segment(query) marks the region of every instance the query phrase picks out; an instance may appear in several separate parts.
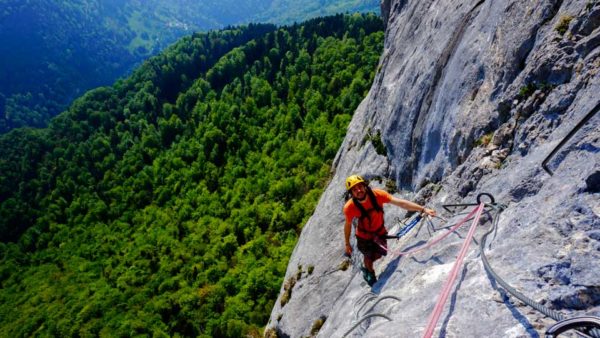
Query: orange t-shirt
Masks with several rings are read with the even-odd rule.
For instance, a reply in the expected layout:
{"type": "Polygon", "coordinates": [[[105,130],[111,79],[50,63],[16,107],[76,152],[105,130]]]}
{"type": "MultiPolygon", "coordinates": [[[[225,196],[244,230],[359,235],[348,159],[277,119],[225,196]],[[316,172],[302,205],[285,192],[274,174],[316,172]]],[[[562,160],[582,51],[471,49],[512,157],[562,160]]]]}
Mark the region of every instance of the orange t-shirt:
{"type": "MultiPolygon", "coordinates": [[[[364,201],[360,202],[369,215],[369,218],[365,217],[361,219],[362,215],[360,210],[354,203],[352,199],[349,199],[346,203],[343,209],[347,222],[352,222],[353,218],[358,218],[359,222],[356,231],[356,236],[368,240],[373,239],[377,235],[385,235],[387,231],[384,226],[384,214],[375,210],[371,202],[371,198],[367,195],[364,201]]],[[[383,208],[383,204],[391,202],[392,195],[380,189],[372,189],[376,200],[380,207],[383,208]]]]}

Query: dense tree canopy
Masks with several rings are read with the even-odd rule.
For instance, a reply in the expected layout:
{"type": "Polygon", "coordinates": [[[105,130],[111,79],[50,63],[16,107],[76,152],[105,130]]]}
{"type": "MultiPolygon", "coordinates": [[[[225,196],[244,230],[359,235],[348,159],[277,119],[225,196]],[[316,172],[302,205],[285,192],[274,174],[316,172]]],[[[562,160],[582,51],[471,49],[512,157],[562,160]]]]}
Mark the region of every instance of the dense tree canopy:
{"type": "Polygon", "coordinates": [[[382,22],[374,15],[332,16],[276,29],[271,26],[256,25],[192,35],[142,65],[131,77],[86,93],[45,129],[18,129],[0,137],[0,336],[209,336],[222,337],[259,336],[277,296],[290,254],[304,223],[312,213],[330,174],[330,166],[353,112],[369,88],[382,47],[382,22]]]}
{"type": "Polygon", "coordinates": [[[267,22],[277,24],[297,22],[313,17],[349,11],[376,11],[379,3],[375,0],[307,0],[303,1],[225,0],[218,1],[198,0],[38,0],[34,1],[12,0],[0,0],[0,134],[21,126],[46,127],[50,118],[65,110],[72,100],[91,88],[109,84],[124,76],[145,59],[170,45],[178,38],[195,32],[223,28],[228,25],[255,22],[267,22]]]}

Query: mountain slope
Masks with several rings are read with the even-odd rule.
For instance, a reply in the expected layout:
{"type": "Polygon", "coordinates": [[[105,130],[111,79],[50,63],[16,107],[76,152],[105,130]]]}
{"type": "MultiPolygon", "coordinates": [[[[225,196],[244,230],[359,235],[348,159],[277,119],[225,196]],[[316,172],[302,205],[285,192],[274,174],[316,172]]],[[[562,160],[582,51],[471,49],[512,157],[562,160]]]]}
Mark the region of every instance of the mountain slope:
{"type": "Polygon", "coordinates": [[[278,29],[270,25],[256,25],[191,35],[142,65],[131,77],[87,93],[43,130],[19,129],[0,137],[0,216],[2,240],[0,247],[0,335],[109,336],[153,335],[160,336],[258,336],[266,322],[297,234],[313,209],[327,179],[331,163],[352,113],[371,83],[383,39],[381,20],[374,15],[338,15],[278,29]]]}
{"type": "MultiPolygon", "coordinates": [[[[482,1],[459,4],[451,1],[411,2],[390,0],[382,3],[382,12],[387,25],[384,52],[371,90],[354,115],[345,139],[334,161],[335,173],[297,243],[268,326],[268,334],[295,337],[313,335],[324,337],[360,336],[364,337],[421,336],[467,232],[464,228],[428,250],[405,258],[392,253],[374,265],[380,280],[371,290],[362,279],[359,268],[362,257],[356,253],[350,262],[343,257],[343,207],[344,177],[357,173],[373,177],[374,186],[403,189],[396,195],[433,206],[448,222],[437,219],[401,241],[390,241],[391,253],[413,248],[444,233],[443,227],[455,224],[471,209],[444,211],[442,204],[474,203],[481,192],[491,193],[498,202],[506,206],[486,252],[493,267],[518,290],[568,318],[579,315],[600,315],[599,229],[600,121],[598,100],[600,59],[599,46],[600,4],[587,1],[553,1],[536,4],[513,1],[482,1]],[[549,175],[541,166],[546,158],[583,118],[593,116],[547,163],[555,175],[549,175]],[[305,266],[312,266],[312,273],[306,275],[305,266]],[[376,315],[387,315],[389,321],[376,315]]],[[[441,336],[479,337],[488,336],[515,337],[541,335],[554,321],[510,297],[484,269],[477,247],[472,244],[434,332],[441,336]]],[[[389,229],[398,227],[405,214],[397,208],[386,206],[386,223],[389,229]]],[[[489,213],[475,233],[477,243],[492,226],[489,213]]]]}
{"type": "Polygon", "coordinates": [[[133,67],[181,37],[195,32],[222,28],[228,25],[262,21],[279,24],[303,21],[312,17],[330,15],[341,12],[374,11],[377,3],[373,1],[307,1],[301,7],[286,1],[275,1],[269,2],[252,0],[215,2],[182,0],[170,1],[159,0],[141,1],[134,0],[120,1],[52,1],[48,0],[32,1],[2,0],[0,7],[0,133],[22,126],[42,127],[47,125],[49,119],[65,109],[71,101],[89,89],[103,85],[108,85],[130,72],[133,67]]]}

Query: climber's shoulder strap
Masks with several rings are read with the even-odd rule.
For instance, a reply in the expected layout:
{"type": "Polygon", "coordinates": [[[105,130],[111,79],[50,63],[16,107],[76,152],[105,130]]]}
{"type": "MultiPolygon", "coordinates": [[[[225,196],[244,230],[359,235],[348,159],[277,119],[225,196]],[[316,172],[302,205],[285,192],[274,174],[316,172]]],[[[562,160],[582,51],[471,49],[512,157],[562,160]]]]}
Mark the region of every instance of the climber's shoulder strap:
{"type": "Polygon", "coordinates": [[[371,188],[367,187],[367,193],[371,201],[372,206],[376,211],[381,212],[383,211],[382,207],[379,204],[375,195],[375,194],[371,188]]]}
{"type": "MultiPolygon", "coordinates": [[[[377,201],[375,194],[372,190],[371,188],[367,187],[367,194],[371,202],[372,208],[378,212],[383,212],[382,208],[377,201]]],[[[366,210],[362,204],[356,198],[352,197],[353,202],[358,209],[360,210],[361,214],[361,218],[370,218],[368,211],[366,210]]]]}

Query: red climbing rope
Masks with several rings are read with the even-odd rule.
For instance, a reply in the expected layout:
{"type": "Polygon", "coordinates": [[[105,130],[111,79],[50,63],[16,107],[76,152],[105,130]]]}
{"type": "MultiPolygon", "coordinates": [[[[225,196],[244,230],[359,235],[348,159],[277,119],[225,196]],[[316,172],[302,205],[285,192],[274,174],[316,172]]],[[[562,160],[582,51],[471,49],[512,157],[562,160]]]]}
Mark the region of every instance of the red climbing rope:
{"type": "MultiPolygon", "coordinates": [[[[473,216],[477,212],[478,208],[475,208],[463,219],[454,226],[446,233],[437,237],[426,244],[417,248],[403,252],[398,250],[392,253],[392,257],[393,256],[409,255],[426,249],[431,247],[436,244],[442,240],[450,234],[455,231],[473,216]]],[[[381,248],[388,251],[386,248],[380,245],[381,248]]]]}
{"type": "Polygon", "coordinates": [[[445,303],[449,295],[463,261],[477,226],[485,204],[481,203],[469,216],[474,212],[477,212],[465,240],[448,278],[443,288],[439,298],[430,317],[428,326],[423,336],[425,338],[430,338],[432,335],[442,311],[445,303]]]}

